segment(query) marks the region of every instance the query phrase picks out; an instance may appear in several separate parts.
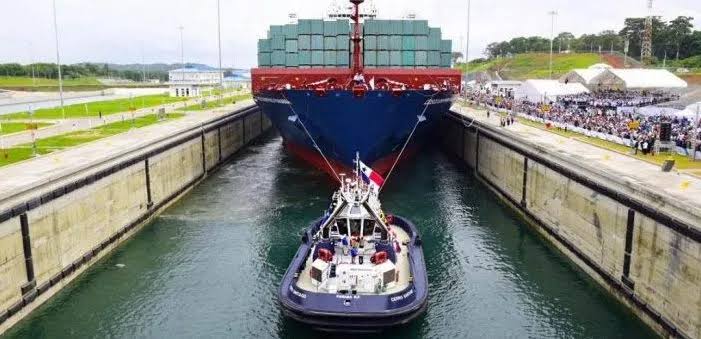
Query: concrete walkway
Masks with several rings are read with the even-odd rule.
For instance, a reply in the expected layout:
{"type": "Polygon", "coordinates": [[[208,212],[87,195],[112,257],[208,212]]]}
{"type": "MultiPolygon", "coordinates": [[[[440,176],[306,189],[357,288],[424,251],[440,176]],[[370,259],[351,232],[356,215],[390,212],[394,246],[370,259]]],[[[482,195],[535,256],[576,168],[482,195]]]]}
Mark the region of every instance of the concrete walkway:
{"type": "Polygon", "coordinates": [[[148,126],[82,145],[6,166],[0,168],[0,207],[6,206],[8,197],[16,198],[31,188],[60,181],[64,176],[86,169],[114,158],[120,155],[150,146],[167,136],[175,135],[196,126],[202,125],[224,114],[252,105],[254,100],[244,100],[232,105],[187,115],[183,118],[148,126]]]}
{"type": "MultiPolygon", "coordinates": [[[[103,119],[95,118],[82,118],[68,119],[64,121],[60,120],[39,119],[35,119],[34,122],[49,122],[55,124],[36,130],[36,138],[40,139],[81,130],[85,130],[102,125],[124,120],[127,121],[132,118],[132,112],[123,112],[103,116],[103,119]]],[[[167,113],[187,113],[184,111],[179,111],[176,109],[188,106],[198,104],[202,98],[196,98],[187,101],[162,105],[136,110],[133,116],[135,118],[156,113],[159,108],[165,108],[167,113]]],[[[10,148],[17,145],[31,143],[33,139],[31,131],[20,132],[2,136],[1,135],[3,148],[10,148]]],[[[8,120],[9,122],[30,122],[26,120],[8,120]]],[[[229,98],[230,96],[226,96],[225,99],[229,98]]],[[[231,96],[240,94],[236,93],[231,96]]]]}
{"type": "MultiPolygon", "coordinates": [[[[592,168],[609,176],[633,185],[638,185],[661,195],[665,195],[684,205],[688,206],[696,210],[697,215],[701,215],[701,178],[673,171],[668,173],[662,172],[659,166],[619,153],[611,151],[536,128],[517,123],[502,129],[537,145],[583,165],[592,168]]],[[[452,110],[465,116],[465,123],[469,125],[474,118],[477,122],[500,126],[500,114],[492,113],[487,119],[486,111],[455,105],[452,110]]]]}

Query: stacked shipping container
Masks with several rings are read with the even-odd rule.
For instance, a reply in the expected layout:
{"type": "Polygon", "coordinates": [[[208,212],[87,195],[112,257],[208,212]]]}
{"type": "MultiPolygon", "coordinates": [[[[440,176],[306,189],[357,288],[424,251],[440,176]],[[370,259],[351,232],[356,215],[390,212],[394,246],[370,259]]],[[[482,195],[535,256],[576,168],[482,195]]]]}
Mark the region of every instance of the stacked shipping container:
{"type": "MultiPolygon", "coordinates": [[[[279,26],[271,26],[267,39],[261,39],[258,43],[258,67],[320,68],[327,67],[350,67],[352,48],[350,40],[351,32],[351,24],[345,20],[330,21],[318,20],[299,20],[298,24],[291,24],[279,26]]],[[[363,47],[364,66],[371,68],[385,67],[394,68],[451,68],[452,41],[442,40],[440,28],[430,28],[426,20],[367,20],[361,28],[364,36],[363,47]]]]}
{"type": "Polygon", "coordinates": [[[329,21],[319,20],[299,20],[297,24],[290,24],[279,26],[274,25],[270,27],[268,38],[259,40],[258,45],[258,67],[318,68],[327,67],[350,67],[350,23],[346,20],[329,21]]]}

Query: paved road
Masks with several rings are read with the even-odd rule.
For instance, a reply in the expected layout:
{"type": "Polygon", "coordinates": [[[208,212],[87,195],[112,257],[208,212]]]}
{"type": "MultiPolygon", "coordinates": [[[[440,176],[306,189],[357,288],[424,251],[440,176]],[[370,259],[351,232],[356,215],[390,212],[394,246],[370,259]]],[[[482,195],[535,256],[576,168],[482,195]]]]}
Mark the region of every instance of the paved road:
{"type": "MultiPolygon", "coordinates": [[[[35,120],[41,122],[54,122],[56,124],[36,130],[36,138],[40,139],[81,130],[85,130],[105,124],[124,120],[128,120],[132,118],[131,112],[124,112],[104,116],[103,119],[95,118],[88,118],[68,119],[64,121],[58,120],[35,120]]],[[[30,143],[33,139],[31,131],[25,131],[4,136],[0,136],[0,147],[7,148],[22,144],[30,143]]],[[[174,112],[185,113],[181,111],[176,111],[176,109],[188,105],[193,105],[199,102],[200,98],[196,98],[184,103],[175,103],[148,108],[138,110],[134,112],[134,117],[137,118],[146,115],[153,114],[161,107],[165,107],[167,113],[174,112]]]]}

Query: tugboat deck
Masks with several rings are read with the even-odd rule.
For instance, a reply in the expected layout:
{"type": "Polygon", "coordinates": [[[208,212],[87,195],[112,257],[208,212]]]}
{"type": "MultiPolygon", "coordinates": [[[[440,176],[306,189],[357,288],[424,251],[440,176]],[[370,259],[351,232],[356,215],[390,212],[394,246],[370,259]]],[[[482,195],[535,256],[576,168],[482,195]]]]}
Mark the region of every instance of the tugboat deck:
{"type": "MultiPolygon", "coordinates": [[[[398,278],[395,284],[378,293],[357,292],[361,295],[385,295],[400,292],[409,286],[411,277],[410,267],[407,244],[410,240],[410,235],[400,227],[392,225],[392,230],[395,234],[400,246],[401,251],[396,253],[396,261],[395,265],[398,278]]],[[[344,254],[343,247],[339,242],[336,247],[336,254],[333,258],[332,263],[337,265],[337,271],[342,270],[342,266],[349,268],[351,266],[363,269],[372,270],[375,265],[371,263],[370,257],[375,253],[374,245],[370,242],[372,237],[368,236],[365,241],[366,245],[364,249],[360,249],[360,254],[353,265],[351,254],[344,254]],[[363,264],[359,264],[359,257],[363,256],[363,264]]],[[[310,254],[306,260],[304,269],[300,274],[295,285],[299,288],[311,292],[323,292],[321,288],[313,284],[310,273],[313,265],[313,259],[310,254]]],[[[336,283],[335,279],[340,279],[340,277],[328,278],[332,284],[336,283]]]]}

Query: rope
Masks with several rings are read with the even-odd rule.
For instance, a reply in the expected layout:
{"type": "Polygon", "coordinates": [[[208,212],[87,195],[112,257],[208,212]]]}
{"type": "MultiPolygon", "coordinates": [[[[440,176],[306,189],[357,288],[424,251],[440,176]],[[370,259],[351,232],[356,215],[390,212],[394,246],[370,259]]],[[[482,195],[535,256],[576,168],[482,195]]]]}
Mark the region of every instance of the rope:
{"type": "Polygon", "coordinates": [[[338,181],[342,183],[340,178],[331,164],[326,157],[323,152],[309,132],[301,118],[301,116],[297,114],[292,104],[282,91],[281,92],[282,96],[289,102],[289,106],[292,111],[297,118],[296,120],[299,121],[308,137],[309,137],[317,151],[318,151],[338,181]]]}
{"type": "Polygon", "coordinates": [[[414,134],[418,126],[422,122],[422,118],[425,118],[425,113],[429,105],[431,99],[440,92],[437,92],[431,95],[420,116],[417,117],[417,121],[410,134],[403,146],[398,156],[395,160],[387,176],[384,181],[382,186],[379,188],[378,192],[381,192],[384,187],[387,183],[393,171],[401,157],[407,146],[414,134]]]}

